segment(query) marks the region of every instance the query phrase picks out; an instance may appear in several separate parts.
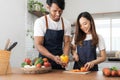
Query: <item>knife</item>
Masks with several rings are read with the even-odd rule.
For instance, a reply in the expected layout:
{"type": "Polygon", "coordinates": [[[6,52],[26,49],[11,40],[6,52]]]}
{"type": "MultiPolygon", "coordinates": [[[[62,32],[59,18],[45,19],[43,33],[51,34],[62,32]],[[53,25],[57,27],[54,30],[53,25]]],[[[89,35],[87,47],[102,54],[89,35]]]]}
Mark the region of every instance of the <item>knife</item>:
{"type": "Polygon", "coordinates": [[[15,42],[6,50],[11,51],[17,44],[17,42],[15,42]]]}

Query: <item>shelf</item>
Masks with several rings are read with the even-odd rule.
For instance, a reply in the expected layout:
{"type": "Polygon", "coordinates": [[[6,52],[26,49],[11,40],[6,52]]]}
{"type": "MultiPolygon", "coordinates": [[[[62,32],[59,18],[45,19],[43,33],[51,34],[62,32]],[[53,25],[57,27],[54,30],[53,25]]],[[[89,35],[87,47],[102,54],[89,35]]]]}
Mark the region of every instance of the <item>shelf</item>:
{"type": "Polygon", "coordinates": [[[109,61],[120,61],[120,58],[113,57],[109,57],[108,60],[109,61]]]}
{"type": "Polygon", "coordinates": [[[38,17],[44,16],[45,15],[50,13],[46,11],[44,14],[42,12],[38,11],[27,11],[30,13],[38,17]]]}

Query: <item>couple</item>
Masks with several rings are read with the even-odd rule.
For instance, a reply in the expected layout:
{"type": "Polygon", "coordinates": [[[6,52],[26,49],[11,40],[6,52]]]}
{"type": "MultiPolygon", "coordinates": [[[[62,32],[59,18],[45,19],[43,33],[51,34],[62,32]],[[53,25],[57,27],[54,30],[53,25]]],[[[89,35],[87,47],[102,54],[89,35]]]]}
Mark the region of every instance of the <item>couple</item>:
{"type": "MultiPolygon", "coordinates": [[[[46,3],[47,3],[47,7],[49,11],[49,14],[39,18],[35,21],[34,26],[34,37],[35,45],[39,52],[39,57],[44,57],[48,58],[48,59],[51,64],[53,69],[63,69],[64,71],[65,67],[64,66],[68,64],[62,63],[59,56],[63,54],[68,55],[69,55],[70,46],[71,44],[70,40],[71,32],[71,26],[69,22],[61,16],[65,7],[65,0],[47,0],[46,3]]],[[[102,37],[96,33],[94,21],[91,15],[87,12],[83,12],[81,13],[80,13],[77,19],[76,31],[72,41],[72,54],[75,61],[74,68],[75,69],[80,69],[80,67],[84,66],[87,70],[94,71],[98,71],[98,64],[104,61],[105,61],[106,57],[104,42],[102,37]],[[96,55],[96,50],[97,46],[100,51],[100,55],[101,55],[98,59],[96,55]],[[77,64],[78,62],[82,65],[83,66],[81,66],[77,64]]]]}

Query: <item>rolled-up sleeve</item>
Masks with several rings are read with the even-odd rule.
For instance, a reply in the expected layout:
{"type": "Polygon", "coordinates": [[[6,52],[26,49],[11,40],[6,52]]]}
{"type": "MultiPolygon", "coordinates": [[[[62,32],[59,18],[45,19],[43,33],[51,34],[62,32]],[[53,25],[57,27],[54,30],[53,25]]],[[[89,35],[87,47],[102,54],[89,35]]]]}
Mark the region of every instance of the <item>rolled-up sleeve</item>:
{"type": "Polygon", "coordinates": [[[44,22],[40,20],[42,19],[37,19],[34,24],[34,36],[44,36],[45,33],[44,30],[45,32],[44,28],[45,28],[43,23],[44,22]]]}

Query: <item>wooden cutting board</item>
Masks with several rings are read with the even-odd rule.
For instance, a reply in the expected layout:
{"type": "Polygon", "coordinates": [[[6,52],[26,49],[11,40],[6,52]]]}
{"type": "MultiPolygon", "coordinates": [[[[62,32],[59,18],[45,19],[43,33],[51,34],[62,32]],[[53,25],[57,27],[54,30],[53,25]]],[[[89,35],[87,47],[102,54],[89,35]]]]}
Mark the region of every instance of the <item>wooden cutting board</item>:
{"type": "Polygon", "coordinates": [[[71,71],[64,71],[62,72],[67,73],[78,74],[86,74],[90,73],[90,71],[84,72],[74,72],[70,70],[71,71]]]}

